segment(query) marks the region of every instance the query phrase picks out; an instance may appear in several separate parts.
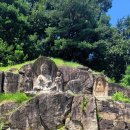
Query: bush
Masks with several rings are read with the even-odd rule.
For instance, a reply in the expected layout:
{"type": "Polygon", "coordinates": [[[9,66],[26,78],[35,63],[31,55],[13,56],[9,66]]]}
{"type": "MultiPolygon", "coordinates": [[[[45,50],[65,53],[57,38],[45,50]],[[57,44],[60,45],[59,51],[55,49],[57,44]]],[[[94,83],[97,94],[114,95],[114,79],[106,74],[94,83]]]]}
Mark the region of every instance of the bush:
{"type": "Polygon", "coordinates": [[[117,92],[112,96],[112,100],[117,101],[125,102],[126,103],[130,103],[130,98],[125,95],[121,92],[117,92]]]}
{"type": "Polygon", "coordinates": [[[121,85],[129,87],[127,86],[130,86],[130,66],[127,66],[127,68],[125,72],[125,74],[122,80],[121,81],[121,85]]]}

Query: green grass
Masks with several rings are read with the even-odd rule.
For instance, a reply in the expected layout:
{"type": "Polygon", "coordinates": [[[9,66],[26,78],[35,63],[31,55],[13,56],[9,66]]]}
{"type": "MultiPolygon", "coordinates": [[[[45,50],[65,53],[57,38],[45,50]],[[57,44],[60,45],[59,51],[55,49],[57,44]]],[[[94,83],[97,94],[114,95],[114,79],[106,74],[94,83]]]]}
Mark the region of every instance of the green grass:
{"type": "Polygon", "coordinates": [[[81,64],[75,62],[67,61],[63,60],[59,58],[51,58],[56,64],[58,66],[63,66],[76,67],[81,66],[81,64]]]}
{"type": "Polygon", "coordinates": [[[112,100],[116,101],[120,101],[126,103],[130,103],[130,98],[125,95],[121,92],[117,92],[112,96],[112,100]]]}
{"type": "Polygon", "coordinates": [[[13,65],[12,66],[0,67],[0,71],[5,71],[5,72],[10,70],[10,69],[14,68],[18,71],[15,72],[17,73],[20,68],[25,65],[31,63],[33,63],[35,60],[31,61],[29,61],[24,63],[13,65]]]}
{"type": "Polygon", "coordinates": [[[19,103],[19,104],[29,100],[30,99],[32,98],[30,97],[28,97],[25,93],[21,93],[17,92],[18,93],[10,93],[4,94],[0,94],[0,103],[4,101],[4,102],[9,101],[13,101],[19,103]]]}
{"type": "Polygon", "coordinates": [[[82,101],[81,105],[83,112],[85,112],[87,107],[87,104],[88,102],[86,97],[83,97],[83,101],[82,101]]]}
{"type": "MultiPolygon", "coordinates": [[[[61,60],[63,59],[55,58],[51,58],[56,64],[58,66],[63,66],[76,67],[81,66],[81,65],[75,62],[67,61],[61,60]]],[[[31,61],[29,61],[21,64],[17,64],[12,66],[2,67],[0,67],[0,71],[2,71],[6,72],[14,68],[16,69],[15,73],[18,73],[18,70],[23,66],[30,63],[34,63],[35,60],[31,61]]]]}

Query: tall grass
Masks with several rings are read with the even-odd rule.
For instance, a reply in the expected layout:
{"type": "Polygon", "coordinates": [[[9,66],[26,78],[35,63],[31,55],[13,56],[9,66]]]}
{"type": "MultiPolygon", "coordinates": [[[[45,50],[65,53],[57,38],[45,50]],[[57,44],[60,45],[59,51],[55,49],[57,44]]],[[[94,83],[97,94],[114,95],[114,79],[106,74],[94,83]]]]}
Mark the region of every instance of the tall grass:
{"type": "Polygon", "coordinates": [[[13,101],[19,103],[19,104],[32,98],[28,96],[24,93],[22,93],[16,92],[18,93],[10,93],[4,94],[0,94],[0,103],[4,101],[13,101]]]}

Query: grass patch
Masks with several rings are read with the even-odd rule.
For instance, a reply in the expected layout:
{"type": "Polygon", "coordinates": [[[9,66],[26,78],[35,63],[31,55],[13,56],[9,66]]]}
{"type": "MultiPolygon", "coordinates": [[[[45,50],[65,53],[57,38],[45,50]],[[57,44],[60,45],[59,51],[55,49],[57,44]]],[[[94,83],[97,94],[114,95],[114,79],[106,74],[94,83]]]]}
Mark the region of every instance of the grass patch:
{"type": "Polygon", "coordinates": [[[130,98],[125,95],[121,92],[117,92],[112,96],[112,100],[116,101],[120,101],[126,103],[130,103],[130,98]]]}
{"type": "MultiPolygon", "coordinates": [[[[65,61],[59,58],[49,58],[52,60],[56,63],[57,66],[66,66],[73,67],[77,67],[81,66],[81,65],[75,62],[67,61],[65,61]]],[[[16,69],[16,71],[14,71],[14,73],[18,73],[18,71],[21,67],[30,63],[34,63],[36,61],[34,60],[32,61],[28,61],[24,63],[20,64],[12,65],[13,66],[0,67],[0,71],[2,71],[6,72],[12,69],[16,69]]]]}
{"type": "Polygon", "coordinates": [[[30,63],[33,63],[35,60],[31,61],[29,61],[21,64],[11,65],[13,66],[0,67],[0,71],[2,71],[6,72],[10,70],[11,69],[15,68],[16,69],[15,73],[18,73],[18,71],[21,67],[30,63]]]}
{"type": "Polygon", "coordinates": [[[15,93],[11,94],[13,93],[1,94],[0,95],[0,103],[6,101],[13,101],[20,104],[24,102],[29,100],[30,99],[32,98],[28,96],[24,93],[20,93],[19,92],[15,93]]]}
{"type": "Polygon", "coordinates": [[[87,107],[87,104],[88,102],[86,97],[83,97],[83,101],[82,101],[81,105],[83,112],[85,112],[87,107]]]}
{"type": "Polygon", "coordinates": [[[78,67],[82,65],[80,64],[75,62],[67,61],[63,60],[59,58],[51,58],[51,60],[53,60],[56,64],[58,66],[65,66],[74,67],[78,67]]]}

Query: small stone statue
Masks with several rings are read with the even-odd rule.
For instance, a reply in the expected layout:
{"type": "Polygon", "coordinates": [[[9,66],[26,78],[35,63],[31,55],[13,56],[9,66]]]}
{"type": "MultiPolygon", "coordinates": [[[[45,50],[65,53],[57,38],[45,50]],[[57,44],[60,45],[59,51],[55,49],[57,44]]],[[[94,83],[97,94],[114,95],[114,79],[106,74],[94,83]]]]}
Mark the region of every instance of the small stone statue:
{"type": "Polygon", "coordinates": [[[93,92],[94,96],[108,96],[108,84],[104,77],[98,77],[95,82],[94,87],[94,88],[93,92]]]}
{"type": "Polygon", "coordinates": [[[59,92],[63,92],[63,75],[61,71],[57,71],[56,78],[55,79],[54,86],[56,87],[56,91],[59,92]]]}

